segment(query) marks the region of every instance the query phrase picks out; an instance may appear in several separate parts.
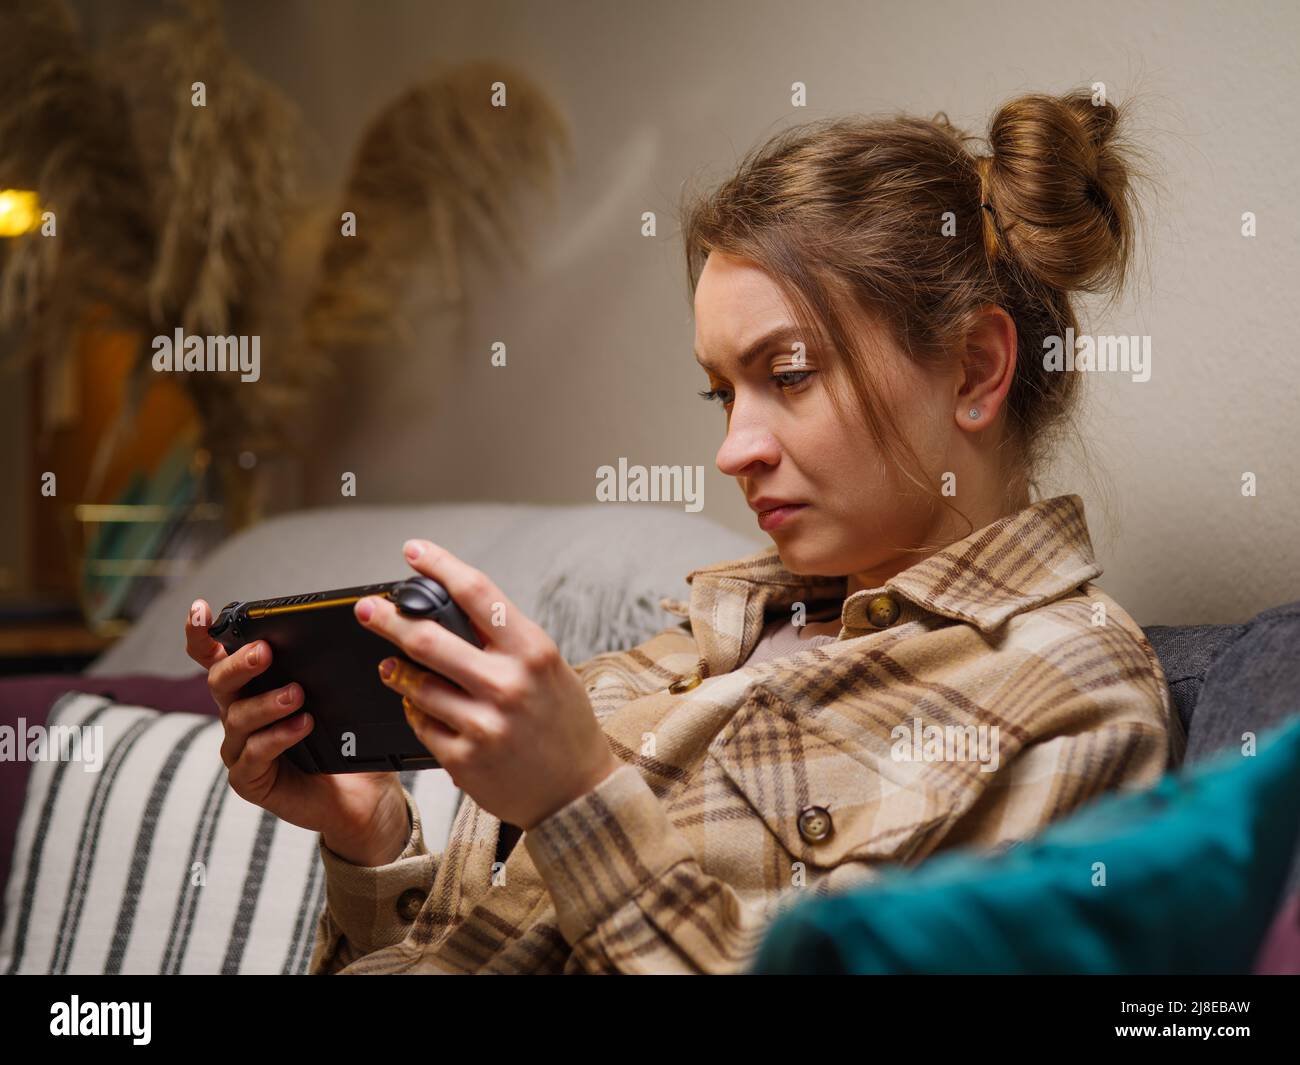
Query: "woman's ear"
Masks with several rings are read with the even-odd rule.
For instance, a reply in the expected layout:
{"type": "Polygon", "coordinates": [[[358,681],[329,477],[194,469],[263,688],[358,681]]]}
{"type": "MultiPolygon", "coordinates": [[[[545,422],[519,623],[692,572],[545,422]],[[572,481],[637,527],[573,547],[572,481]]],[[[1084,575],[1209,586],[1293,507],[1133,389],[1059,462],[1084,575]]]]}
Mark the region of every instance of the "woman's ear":
{"type": "Polygon", "coordinates": [[[1018,335],[1014,321],[1004,309],[994,303],[981,308],[964,339],[961,360],[962,369],[955,398],[954,412],[958,424],[969,431],[982,430],[993,424],[1002,408],[1014,377],[1017,361],[1018,335]]]}

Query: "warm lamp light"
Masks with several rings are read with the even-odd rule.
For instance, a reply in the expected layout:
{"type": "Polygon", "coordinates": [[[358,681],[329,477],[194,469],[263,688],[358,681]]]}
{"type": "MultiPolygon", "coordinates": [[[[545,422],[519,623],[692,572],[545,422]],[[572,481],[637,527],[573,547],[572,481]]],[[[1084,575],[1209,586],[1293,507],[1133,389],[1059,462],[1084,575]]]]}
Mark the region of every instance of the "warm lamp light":
{"type": "Polygon", "coordinates": [[[15,237],[36,229],[40,224],[41,217],[37,193],[33,191],[0,189],[0,237],[15,237]]]}

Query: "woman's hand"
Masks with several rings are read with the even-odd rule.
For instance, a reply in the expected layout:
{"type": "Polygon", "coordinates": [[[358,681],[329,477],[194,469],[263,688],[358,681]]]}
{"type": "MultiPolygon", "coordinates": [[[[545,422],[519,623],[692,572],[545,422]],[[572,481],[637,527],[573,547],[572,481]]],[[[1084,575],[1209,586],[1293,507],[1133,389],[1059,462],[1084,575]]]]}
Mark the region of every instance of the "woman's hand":
{"type": "Polygon", "coordinates": [[[303,688],[295,683],[244,699],[234,698],[241,688],[271,664],[271,647],[264,641],[255,641],[230,654],[206,632],[212,612],[201,598],[192,605],[185,629],[187,654],[208,672],[208,688],[218,708],[226,735],[220,751],[231,788],[242,798],[299,827],[322,833],[326,846],[354,865],[376,866],[392,862],[406,846],[411,829],[398,773],[306,774],[280,755],[312,731],[314,723],[309,712],[294,712],[303,703],[303,688]]]}
{"type": "Polygon", "coordinates": [[[442,584],[479,633],[484,648],[479,649],[430,620],[404,617],[390,601],[374,595],[360,599],[354,609],[361,623],[393,642],[426,671],[394,658],[379,663],[383,682],[405,696],[407,719],[416,735],[449,773],[454,783],[491,814],[527,830],[594,787],[620,766],[595,717],[584,685],[546,632],[520,612],[487,576],[426,540],[410,540],[404,549],[412,568],[442,584]],[[395,666],[385,678],[384,666],[395,666]]]}

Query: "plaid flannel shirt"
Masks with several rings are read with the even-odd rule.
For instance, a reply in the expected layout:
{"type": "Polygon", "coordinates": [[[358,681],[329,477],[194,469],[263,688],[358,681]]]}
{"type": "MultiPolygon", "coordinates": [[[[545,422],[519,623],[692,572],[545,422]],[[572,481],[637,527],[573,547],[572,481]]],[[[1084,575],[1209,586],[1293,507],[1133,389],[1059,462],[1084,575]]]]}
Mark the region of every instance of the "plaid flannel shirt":
{"type": "Polygon", "coordinates": [[[1146,788],[1182,759],[1186,741],[1158,660],[1138,625],[1092,581],[1099,573],[1078,495],[1039,501],[972,534],[876,586],[845,598],[846,578],[798,576],[782,568],[775,547],[689,573],[690,602],[666,598],[660,605],[683,620],[628,651],[601,654],[576,667],[611,747],[624,764],[600,784],[527,832],[500,867],[493,864],[501,821],[464,796],[441,854],[427,852],[415,803],[406,794],[413,832],[405,851],[389,865],[370,868],[349,864],[318,841],[328,888],[309,971],[319,973],[732,973],[746,969],[770,920],[793,900],[875,880],[884,864],[915,864],[942,847],[1000,847],[1031,836],[1107,791],[1146,788]],[[826,601],[843,603],[837,641],[752,665],[745,662],[771,616],[826,601]],[[997,730],[997,760],[975,758],[979,726],[997,730]]]}

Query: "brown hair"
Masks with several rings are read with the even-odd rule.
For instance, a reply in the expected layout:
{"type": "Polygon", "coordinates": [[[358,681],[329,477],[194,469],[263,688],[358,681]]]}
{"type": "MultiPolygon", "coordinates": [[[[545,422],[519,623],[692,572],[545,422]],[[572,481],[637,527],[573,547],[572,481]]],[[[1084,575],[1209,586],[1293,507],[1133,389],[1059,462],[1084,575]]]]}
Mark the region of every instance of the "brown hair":
{"type": "MultiPolygon", "coordinates": [[[[1062,96],[1028,94],[1004,103],[991,120],[986,139],[990,154],[977,157],[965,147],[971,138],[951,125],[946,116],[824,119],[784,130],[746,155],[734,175],[705,197],[685,196],[683,234],[692,299],[707,256],[713,250],[754,262],[780,286],[800,327],[837,356],[871,432],[883,452],[926,494],[953,510],[874,389],[868,358],[875,346],[860,343],[843,311],[850,302],[881,324],[915,364],[931,368],[949,363],[982,307],[998,304],[1014,319],[1018,335],[1017,364],[1001,422],[1009,500],[1038,489],[1038,470],[1071,420],[1078,399],[1079,373],[1049,372],[1043,364],[1044,339],[1078,327],[1071,292],[1119,293],[1130,270],[1139,211],[1133,179],[1143,175],[1120,135],[1122,109],[1081,90],[1062,96]]],[[[844,399],[828,374],[832,404],[843,418],[844,399]]]]}

